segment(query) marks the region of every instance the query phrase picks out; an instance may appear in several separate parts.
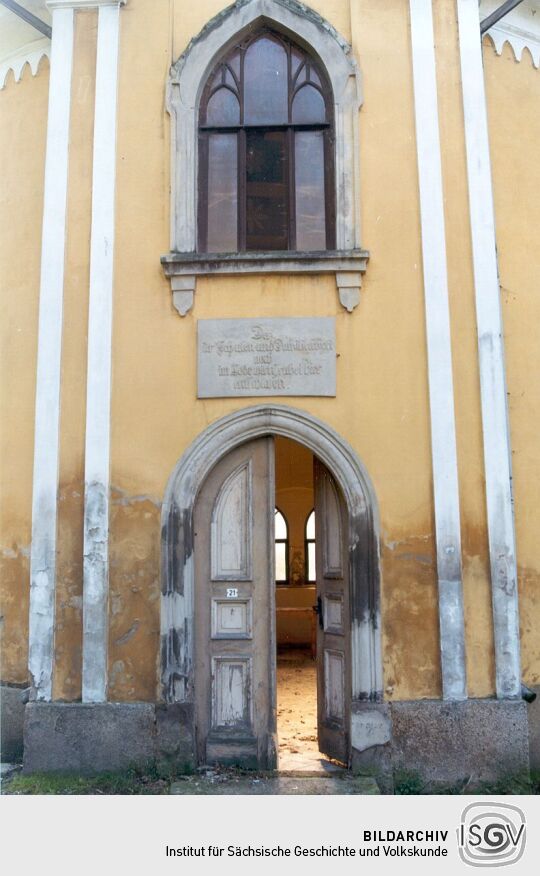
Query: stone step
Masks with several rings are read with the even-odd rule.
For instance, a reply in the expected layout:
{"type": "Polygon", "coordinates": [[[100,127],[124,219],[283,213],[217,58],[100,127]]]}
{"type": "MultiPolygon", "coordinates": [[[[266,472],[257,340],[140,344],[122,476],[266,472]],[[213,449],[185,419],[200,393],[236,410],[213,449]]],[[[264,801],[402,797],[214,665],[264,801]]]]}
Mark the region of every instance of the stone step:
{"type": "Polygon", "coordinates": [[[172,783],[170,793],[176,795],[349,795],[379,795],[380,790],[374,778],[364,776],[360,777],[347,774],[339,776],[298,774],[294,776],[281,774],[278,776],[253,778],[248,776],[220,776],[213,778],[193,776],[172,783]]]}

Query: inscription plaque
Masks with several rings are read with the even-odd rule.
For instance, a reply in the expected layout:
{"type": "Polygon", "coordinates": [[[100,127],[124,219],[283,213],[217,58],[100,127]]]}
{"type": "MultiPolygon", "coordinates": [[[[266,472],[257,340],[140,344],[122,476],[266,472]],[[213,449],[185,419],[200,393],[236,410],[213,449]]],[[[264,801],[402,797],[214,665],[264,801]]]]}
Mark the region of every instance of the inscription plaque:
{"type": "Polygon", "coordinates": [[[257,396],[336,396],[336,351],[334,318],[263,318],[257,319],[198,320],[198,398],[257,396]]]}

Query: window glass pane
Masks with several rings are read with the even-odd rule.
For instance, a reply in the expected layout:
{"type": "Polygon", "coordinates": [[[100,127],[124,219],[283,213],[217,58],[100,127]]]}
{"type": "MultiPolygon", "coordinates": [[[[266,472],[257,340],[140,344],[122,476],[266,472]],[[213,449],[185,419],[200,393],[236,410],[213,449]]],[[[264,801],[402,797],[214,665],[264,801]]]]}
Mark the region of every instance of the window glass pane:
{"type": "Polygon", "coordinates": [[[207,252],[231,252],[237,249],[237,134],[214,134],[209,136],[208,181],[208,211],[207,252]]]}
{"type": "Polygon", "coordinates": [[[237,86],[235,78],[231,72],[231,68],[227,67],[226,70],[225,80],[225,84],[229,85],[233,90],[237,91],[237,86]]]}
{"type": "Polygon", "coordinates": [[[287,55],[282,45],[267,38],[261,38],[252,44],[246,52],[244,64],[244,124],[286,124],[288,120],[288,92],[287,55]]]}
{"type": "Polygon", "coordinates": [[[275,515],[275,539],[287,539],[287,525],[285,519],[281,513],[276,508],[275,515]]]}
{"type": "Polygon", "coordinates": [[[236,75],[238,80],[240,76],[240,53],[238,50],[233,56],[228,58],[228,63],[231,67],[236,75]]]}
{"type": "Polygon", "coordinates": [[[307,520],[306,525],[306,538],[314,540],[315,538],[315,513],[316,512],[312,511],[307,520]]]}
{"type": "Polygon", "coordinates": [[[235,95],[227,88],[219,88],[212,96],[208,102],[207,109],[206,125],[221,126],[238,125],[240,122],[240,110],[239,103],[235,95]]]}
{"type": "Polygon", "coordinates": [[[292,120],[293,124],[307,124],[324,123],[326,120],[326,113],[324,101],[322,95],[317,89],[310,85],[304,85],[297,93],[293,101],[292,114],[292,120]]]}
{"type": "Polygon", "coordinates": [[[311,64],[310,69],[310,81],[312,81],[321,86],[321,81],[319,76],[317,72],[313,66],[311,64]]]}
{"type": "Polygon", "coordinates": [[[295,48],[291,46],[291,65],[292,75],[293,78],[300,65],[304,63],[304,56],[295,48]]]}
{"type": "Polygon", "coordinates": [[[298,250],[309,251],[325,250],[326,245],[325,191],[324,178],[324,136],[322,131],[303,131],[295,133],[296,209],[296,246],[298,250]]]}
{"type": "Polygon", "coordinates": [[[315,549],[315,542],[309,542],[307,546],[308,548],[308,581],[316,581],[315,549]]]}
{"type": "Polygon", "coordinates": [[[286,544],[282,542],[275,543],[275,577],[277,581],[284,581],[287,579],[286,572],[286,544]]]}
{"type": "Polygon", "coordinates": [[[220,66],[215,73],[213,73],[210,79],[210,90],[218,87],[222,82],[222,69],[220,66]]]}
{"type": "Polygon", "coordinates": [[[293,82],[293,85],[295,88],[300,86],[301,84],[306,82],[307,76],[307,69],[305,63],[300,69],[293,82]]]}
{"type": "Polygon", "coordinates": [[[247,215],[246,244],[248,250],[284,250],[288,248],[287,171],[285,146],[286,142],[286,134],[282,131],[247,131],[247,152],[246,211],[247,215]]]}

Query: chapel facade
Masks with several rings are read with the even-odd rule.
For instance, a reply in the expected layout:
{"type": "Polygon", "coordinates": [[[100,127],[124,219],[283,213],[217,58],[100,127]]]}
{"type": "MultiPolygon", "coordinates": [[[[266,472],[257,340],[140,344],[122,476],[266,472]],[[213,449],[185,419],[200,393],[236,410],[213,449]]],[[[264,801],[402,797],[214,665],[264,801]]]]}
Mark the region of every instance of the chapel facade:
{"type": "Polygon", "coordinates": [[[288,665],[304,673],[298,703],[313,723],[295,743],[300,761],[304,745],[354,771],[373,770],[387,789],[403,770],[442,787],[470,781],[470,787],[539,767],[540,607],[540,351],[537,343],[540,203],[540,3],[526,0],[481,32],[481,23],[502,4],[475,0],[311,0],[200,0],[34,0],[20,4],[34,23],[0,4],[0,147],[4,181],[0,200],[3,291],[2,446],[1,465],[3,757],[23,756],[25,771],[116,769],[157,760],[185,770],[209,763],[278,770],[290,753],[288,665]]]}

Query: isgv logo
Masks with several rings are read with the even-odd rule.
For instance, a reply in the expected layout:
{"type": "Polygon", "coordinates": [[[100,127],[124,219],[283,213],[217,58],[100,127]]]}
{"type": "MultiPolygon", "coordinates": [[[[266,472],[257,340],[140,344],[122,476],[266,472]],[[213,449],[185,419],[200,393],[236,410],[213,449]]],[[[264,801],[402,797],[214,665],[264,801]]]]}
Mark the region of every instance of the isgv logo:
{"type": "Polygon", "coordinates": [[[484,803],[472,803],[464,809],[458,831],[458,842],[460,857],[467,864],[474,866],[503,866],[515,863],[523,856],[526,840],[526,821],[524,813],[518,807],[504,803],[488,802],[484,803]]]}

